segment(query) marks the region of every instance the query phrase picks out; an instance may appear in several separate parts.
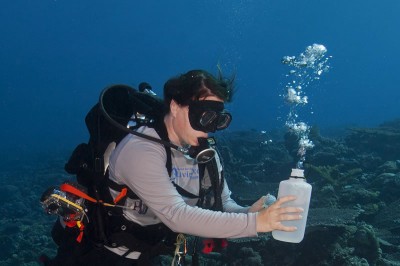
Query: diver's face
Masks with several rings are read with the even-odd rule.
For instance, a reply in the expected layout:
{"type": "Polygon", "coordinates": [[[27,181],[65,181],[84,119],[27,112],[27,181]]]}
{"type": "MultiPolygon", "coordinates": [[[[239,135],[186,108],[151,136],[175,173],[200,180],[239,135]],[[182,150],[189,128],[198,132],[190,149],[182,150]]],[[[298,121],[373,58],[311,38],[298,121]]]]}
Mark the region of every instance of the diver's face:
{"type": "MultiPolygon", "coordinates": [[[[187,144],[193,146],[198,146],[198,138],[208,138],[208,133],[201,131],[196,130],[192,128],[189,119],[189,106],[185,106],[177,105],[176,108],[177,108],[173,125],[174,125],[174,130],[178,138],[181,145],[187,144]]],[[[223,102],[221,99],[215,96],[206,96],[208,97],[201,98],[200,101],[205,100],[223,102]]]]}
{"type": "Polygon", "coordinates": [[[206,100],[200,100],[196,101],[191,101],[189,104],[189,121],[193,129],[207,133],[211,132],[213,133],[218,130],[222,130],[227,128],[231,122],[232,118],[231,114],[224,110],[224,103],[220,101],[206,100]]]}

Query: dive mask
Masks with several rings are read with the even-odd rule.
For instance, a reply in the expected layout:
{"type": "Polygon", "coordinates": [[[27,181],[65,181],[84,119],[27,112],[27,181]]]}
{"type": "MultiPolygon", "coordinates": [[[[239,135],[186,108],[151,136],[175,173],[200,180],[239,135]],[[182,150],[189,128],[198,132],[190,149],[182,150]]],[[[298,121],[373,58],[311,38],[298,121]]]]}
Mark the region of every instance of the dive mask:
{"type": "Polygon", "coordinates": [[[222,130],[228,127],[232,119],[232,115],[224,110],[224,103],[219,101],[202,100],[200,101],[193,101],[189,103],[189,120],[192,128],[196,130],[206,132],[204,133],[213,132],[217,130],[222,130]]]}

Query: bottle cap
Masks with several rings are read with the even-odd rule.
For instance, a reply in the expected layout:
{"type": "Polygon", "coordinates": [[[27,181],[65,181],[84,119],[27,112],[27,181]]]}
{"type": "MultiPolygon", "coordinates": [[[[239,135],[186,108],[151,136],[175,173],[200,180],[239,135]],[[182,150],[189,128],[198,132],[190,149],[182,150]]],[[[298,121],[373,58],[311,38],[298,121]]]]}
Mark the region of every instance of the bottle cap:
{"type": "Polygon", "coordinates": [[[296,169],[292,169],[291,176],[292,177],[297,177],[304,178],[304,170],[302,169],[294,168],[296,169]]]}

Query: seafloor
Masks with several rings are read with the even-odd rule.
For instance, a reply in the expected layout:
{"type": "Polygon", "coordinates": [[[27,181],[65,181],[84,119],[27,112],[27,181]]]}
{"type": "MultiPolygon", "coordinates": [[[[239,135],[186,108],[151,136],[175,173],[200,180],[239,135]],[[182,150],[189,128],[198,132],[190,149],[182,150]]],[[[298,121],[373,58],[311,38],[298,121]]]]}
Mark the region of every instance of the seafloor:
{"type": "MultiPolygon", "coordinates": [[[[315,126],[311,131],[309,136],[316,146],[307,153],[306,161],[304,165],[307,181],[313,185],[313,189],[307,228],[304,240],[298,244],[290,244],[274,240],[270,234],[263,234],[257,238],[229,240],[228,247],[220,254],[201,255],[201,265],[400,265],[400,120],[386,122],[375,128],[345,128],[344,133],[333,137],[323,136],[315,126]]],[[[38,258],[42,253],[53,256],[56,248],[49,234],[56,217],[46,215],[40,207],[39,199],[44,190],[72,178],[62,170],[70,151],[55,152],[11,155],[4,158],[0,166],[0,198],[2,203],[0,210],[0,265],[39,265],[38,258]]],[[[278,132],[242,131],[244,132],[228,132],[218,136],[218,144],[224,159],[225,173],[234,197],[240,204],[249,204],[268,192],[276,195],[279,181],[287,178],[297,159],[297,141],[295,136],[278,132]]],[[[157,264],[170,265],[170,257],[161,257],[157,264]]],[[[187,256],[188,266],[191,258],[187,256]]]]}

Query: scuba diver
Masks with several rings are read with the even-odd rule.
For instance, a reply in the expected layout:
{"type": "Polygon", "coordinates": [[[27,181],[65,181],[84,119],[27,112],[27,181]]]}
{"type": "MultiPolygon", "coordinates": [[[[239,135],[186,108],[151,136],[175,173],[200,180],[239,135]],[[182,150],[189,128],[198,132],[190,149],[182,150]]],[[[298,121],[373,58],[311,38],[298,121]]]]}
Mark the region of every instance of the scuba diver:
{"type": "MultiPolygon", "coordinates": [[[[185,234],[203,238],[212,239],[222,247],[226,246],[226,238],[256,237],[257,233],[270,232],[274,230],[295,231],[295,227],[284,226],[281,222],[301,219],[302,208],[282,206],[286,202],[294,200],[294,196],[282,197],[266,208],[264,204],[265,195],[251,206],[245,207],[239,205],[230,197],[231,193],[227,184],[221,158],[217,151],[215,140],[208,135],[227,128],[232,120],[231,114],[225,110],[224,103],[232,101],[233,91],[233,79],[226,79],[220,74],[216,77],[203,70],[192,70],[184,74],[169,79],[164,86],[164,99],[161,108],[157,109],[153,118],[143,123],[138,122],[139,114],[135,114],[134,133],[125,135],[110,148],[105,149],[110,156],[102,162],[104,178],[94,187],[86,184],[87,190],[82,193],[73,192],[79,187],[69,184],[59,189],[65,193],[80,194],[77,198],[68,199],[68,207],[74,206],[79,218],[69,215],[67,219],[59,219],[52,234],[59,246],[58,255],[53,259],[43,258],[44,265],[151,265],[151,259],[160,254],[174,255],[174,262],[178,265],[184,265],[184,257],[187,251],[185,234]],[[79,199],[83,197],[90,204],[102,207],[100,211],[89,211],[86,215],[79,199]],[[63,247],[62,240],[65,228],[73,228],[75,233],[63,247]],[[92,236],[100,233],[100,237],[93,240],[92,236]],[[65,225],[72,220],[72,226],[65,225]],[[84,245],[76,244],[85,241],[84,245]],[[97,229],[100,225],[104,230],[97,229]],[[101,222],[95,222],[98,217],[101,222]],[[97,226],[90,226],[91,222],[97,226]]],[[[53,198],[57,200],[66,196],[53,189],[41,198],[49,213],[57,211],[50,207],[49,201],[53,198]]],[[[151,90],[151,86],[147,83],[141,86],[146,90],[151,90]]],[[[195,264],[196,252],[192,252],[192,263],[195,264]]],[[[79,158],[80,167],[87,166],[79,158]]],[[[79,183],[83,184],[87,181],[81,179],[79,183]]],[[[191,245],[196,249],[197,242],[191,245]]]]}

